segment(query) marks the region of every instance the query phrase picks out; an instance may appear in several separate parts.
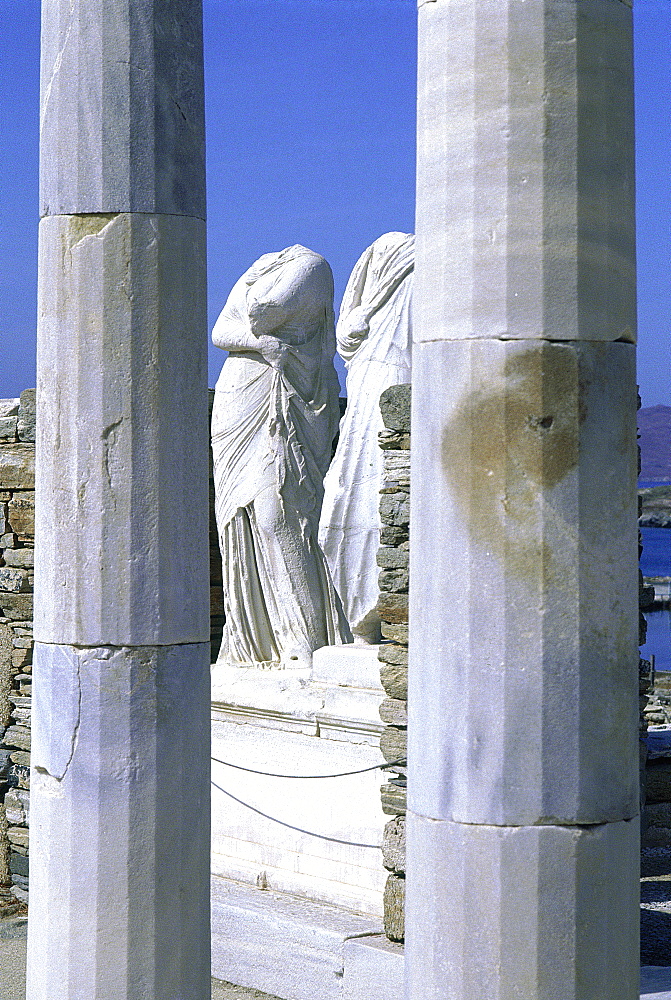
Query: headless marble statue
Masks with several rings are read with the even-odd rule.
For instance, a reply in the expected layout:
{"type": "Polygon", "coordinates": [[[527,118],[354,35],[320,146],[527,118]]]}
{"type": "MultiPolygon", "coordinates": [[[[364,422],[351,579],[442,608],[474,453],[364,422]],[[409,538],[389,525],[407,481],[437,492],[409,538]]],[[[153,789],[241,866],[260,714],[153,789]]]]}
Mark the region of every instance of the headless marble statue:
{"type": "Polygon", "coordinates": [[[212,438],[217,522],[223,563],[225,626],[219,662],[236,665],[309,667],[314,649],[352,640],[317,538],[325,475],[338,419],[338,383],[333,363],[334,350],[333,281],[330,267],[323,257],[299,245],[261,257],[236,283],[211,335],[215,345],[230,352],[217,383],[212,418],[212,438]]]}
{"type": "Polygon", "coordinates": [[[379,642],[380,621],[376,609],[378,595],[376,555],[380,542],[379,492],[382,475],[382,456],[378,444],[378,434],[383,428],[379,405],[380,394],[389,386],[409,382],[411,371],[411,306],[414,260],[414,235],[390,233],[379,238],[364,253],[355,266],[343,297],[336,333],[338,349],[347,366],[347,408],[341,424],[337,450],[326,477],[319,536],[337,590],[356,641],[379,642]]]}

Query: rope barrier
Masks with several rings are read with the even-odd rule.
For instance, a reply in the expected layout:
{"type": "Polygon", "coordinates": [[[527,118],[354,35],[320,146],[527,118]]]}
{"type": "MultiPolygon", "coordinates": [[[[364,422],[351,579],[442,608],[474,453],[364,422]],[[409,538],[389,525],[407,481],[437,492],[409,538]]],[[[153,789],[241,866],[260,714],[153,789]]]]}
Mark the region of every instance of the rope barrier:
{"type": "Polygon", "coordinates": [[[347,846],[354,846],[364,848],[380,849],[380,844],[375,845],[348,841],[305,830],[271,816],[267,814],[255,807],[241,800],[212,781],[211,784],[221,792],[232,800],[264,818],[297,832],[299,832],[318,839],[347,846]]]}
{"type": "Polygon", "coordinates": [[[238,765],[212,757],[211,761],[239,770],[258,775],[280,778],[302,779],[306,779],[310,780],[326,778],[334,778],[361,774],[380,769],[386,769],[401,765],[405,766],[407,762],[405,758],[401,758],[396,760],[358,770],[324,775],[298,775],[284,774],[261,771],[238,765]]]}

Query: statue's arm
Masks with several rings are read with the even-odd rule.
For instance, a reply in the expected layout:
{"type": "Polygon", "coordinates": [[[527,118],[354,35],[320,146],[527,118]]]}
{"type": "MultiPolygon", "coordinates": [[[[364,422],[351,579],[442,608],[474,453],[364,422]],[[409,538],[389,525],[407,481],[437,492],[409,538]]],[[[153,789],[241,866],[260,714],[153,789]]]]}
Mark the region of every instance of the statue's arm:
{"type": "Polygon", "coordinates": [[[212,340],[215,346],[230,352],[252,350],[259,351],[259,340],[252,332],[250,328],[240,320],[226,314],[225,309],[218,318],[212,331],[212,340]]]}

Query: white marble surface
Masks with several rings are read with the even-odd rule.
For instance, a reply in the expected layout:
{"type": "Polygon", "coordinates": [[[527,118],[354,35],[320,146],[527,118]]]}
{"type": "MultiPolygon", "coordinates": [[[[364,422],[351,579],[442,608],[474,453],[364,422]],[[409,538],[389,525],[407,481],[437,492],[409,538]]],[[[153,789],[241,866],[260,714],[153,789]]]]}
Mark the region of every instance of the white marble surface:
{"type": "Polygon", "coordinates": [[[384,934],[363,936],[346,940],[344,946],[343,1000],[404,1000],[404,949],[403,945],[390,942],[384,934]]]}
{"type": "Polygon", "coordinates": [[[379,647],[376,643],[371,645],[348,644],[335,647],[324,647],[314,652],[311,678],[314,683],[324,683],[352,688],[369,688],[380,692],[380,662],[377,655],[379,647]]]}
{"type": "Polygon", "coordinates": [[[406,995],[468,1000],[478,997],[508,1000],[519,997],[547,1000],[635,1000],[639,990],[639,885],[637,868],[622,861],[639,849],[639,820],[586,827],[553,826],[497,827],[439,821],[408,814],[407,836],[408,877],[406,895],[406,995]]]}
{"type": "MultiPolygon", "coordinates": [[[[381,920],[330,906],[307,901],[268,889],[262,892],[213,875],[212,884],[212,925],[213,929],[212,972],[216,977],[259,989],[290,1000],[342,1000],[346,958],[345,949],[351,939],[381,933],[381,920]]],[[[368,996],[365,1000],[387,1000],[386,993],[368,996]]]]}
{"type": "Polygon", "coordinates": [[[413,361],[417,406],[414,415],[411,523],[409,795],[413,810],[435,818],[496,824],[595,823],[630,818],[638,812],[637,697],[637,557],[634,347],[626,344],[472,341],[416,345],[413,361]],[[419,386],[428,389],[431,411],[422,402],[419,386]]]}
{"type": "Polygon", "coordinates": [[[89,0],[49,0],[43,4],[40,136],[41,145],[40,204],[41,215],[135,212],[192,216],[205,220],[205,140],[203,107],[202,6],[200,0],[173,0],[169,3],[125,2],[92,6],[89,0]]]}
{"type": "Polygon", "coordinates": [[[47,218],[40,223],[38,358],[39,418],[37,432],[35,635],[39,641],[92,645],[135,645],[209,641],[209,566],[207,501],[208,454],[207,403],[207,365],[204,222],[183,217],[122,214],[113,216],[47,218]]]}
{"type": "Polygon", "coordinates": [[[417,340],[484,338],[575,340],[634,340],[636,331],[635,272],[632,11],[620,0],[578,3],[573,0],[525,3],[514,0],[435,0],[420,6],[418,118],[417,256],[415,323],[417,340]]]}
{"type": "Polygon", "coordinates": [[[633,818],[638,808],[636,638],[635,267],[632,10],[622,0],[523,2],[516,0],[431,0],[419,8],[418,145],[414,312],[409,707],[409,807],[415,814],[408,840],[406,936],[407,1000],[533,997],[538,1000],[634,1000],[638,995],[638,839],[633,818]]]}
{"type": "Polygon", "coordinates": [[[31,791],[30,911],[28,959],[28,997],[32,1000],[83,997],[126,1000],[170,996],[201,1000],[209,989],[209,691],[209,643],[173,647],[85,649],[35,643],[31,791]]]}
{"type": "Polygon", "coordinates": [[[414,262],[414,235],[392,232],[379,237],[362,255],[352,272],[343,296],[336,332],[338,350],[347,367],[347,407],[341,423],[337,448],[324,482],[324,500],[321,513],[319,538],[352,631],[362,641],[375,642],[379,640],[380,621],[376,608],[379,593],[376,557],[380,542],[379,492],[382,480],[382,455],[378,443],[378,434],[384,427],[379,406],[380,395],[388,386],[411,382],[412,297],[414,262]]]}
{"type": "Polygon", "coordinates": [[[299,245],[257,259],[236,283],[212,331],[214,345],[230,352],[217,381],[212,416],[212,440],[216,515],[222,556],[225,623],[219,661],[228,664],[309,668],[314,649],[350,640],[350,635],[317,538],[323,486],[339,415],[337,375],[334,368],[333,277],[325,258],[299,245]]]}
{"type": "MultiPolygon", "coordinates": [[[[378,743],[382,727],[378,709],[385,692],[368,677],[369,688],[346,683],[349,661],[332,664],[346,647],[331,647],[318,653],[316,660],[332,679],[310,679],[306,672],[249,669],[216,665],[212,668],[212,702],[213,782],[212,815],[212,874],[293,894],[303,900],[329,904],[381,918],[383,889],[386,878],[380,848],[385,820],[380,801],[380,786],[385,778],[377,766],[383,762],[378,743]],[[368,768],[376,769],[334,778],[277,777],[273,775],[334,775],[368,768]],[[229,765],[241,765],[263,773],[251,773],[229,765]]],[[[357,650],[369,661],[375,656],[375,647],[357,650]]],[[[364,669],[354,672],[366,677],[364,669]]]]}

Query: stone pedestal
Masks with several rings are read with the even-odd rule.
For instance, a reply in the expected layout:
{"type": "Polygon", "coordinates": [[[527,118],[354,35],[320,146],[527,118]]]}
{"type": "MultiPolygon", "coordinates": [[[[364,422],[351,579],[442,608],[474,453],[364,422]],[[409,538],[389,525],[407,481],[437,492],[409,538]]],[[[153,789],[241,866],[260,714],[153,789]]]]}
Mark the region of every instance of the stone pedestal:
{"type": "MultiPolygon", "coordinates": [[[[344,917],[366,918],[369,933],[382,931],[382,899],[386,874],[382,864],[381,846],[385,817],[380,806],[381,762],[379,739],[383,727],[378,710],[385,694],[380,686],[377,647],[327,647],[314,653],[312,670],[261,670],[216,665],[212,672],[212,744],[213,748],[212,863],[213,885],[223,888],[230,878],[259,889],[288,894],[295,901],[334,907],[344,917]],[[280,775],[329,775],[367,770],[332,778],[274,777],[280,775]],[[230,765],[240,765],[261,774],[238,769],[230,765]]],[[[217,977],[268,989],[241,977],[239,963],[246,964],[244,940],[224,940],[216,926],[213,935],[213,968],[217,977]]],[[[286,949],[287,975],[294,976],[307,955],[304,948],[286,949]]],[[[247,934],[245,919],[235,917],[234,926],[247,934]]]]}
{"type": "Polygon", "coordinates": [[[209,874],[209,685],[208,463],[202,11],[199,0],[133,1],[93,5],[80,0],[50,0],[43,4],[36,493],[35,624],[28,1000],[160,1000],[201,1000],[210,993],[209,874]],[[76,550],[62,550],[74,528],[76,550]]]}
{"type": "Polygon", "coordinates": [[[425,0],[420,3],[420,41],[411,533],[406,958],[407,1000],[471,1000],[475,996],[535,1000],[634,1000],[638,995],[638,870],[635,294],[632,26],[630,5],[619,0],[425,0]]]}

